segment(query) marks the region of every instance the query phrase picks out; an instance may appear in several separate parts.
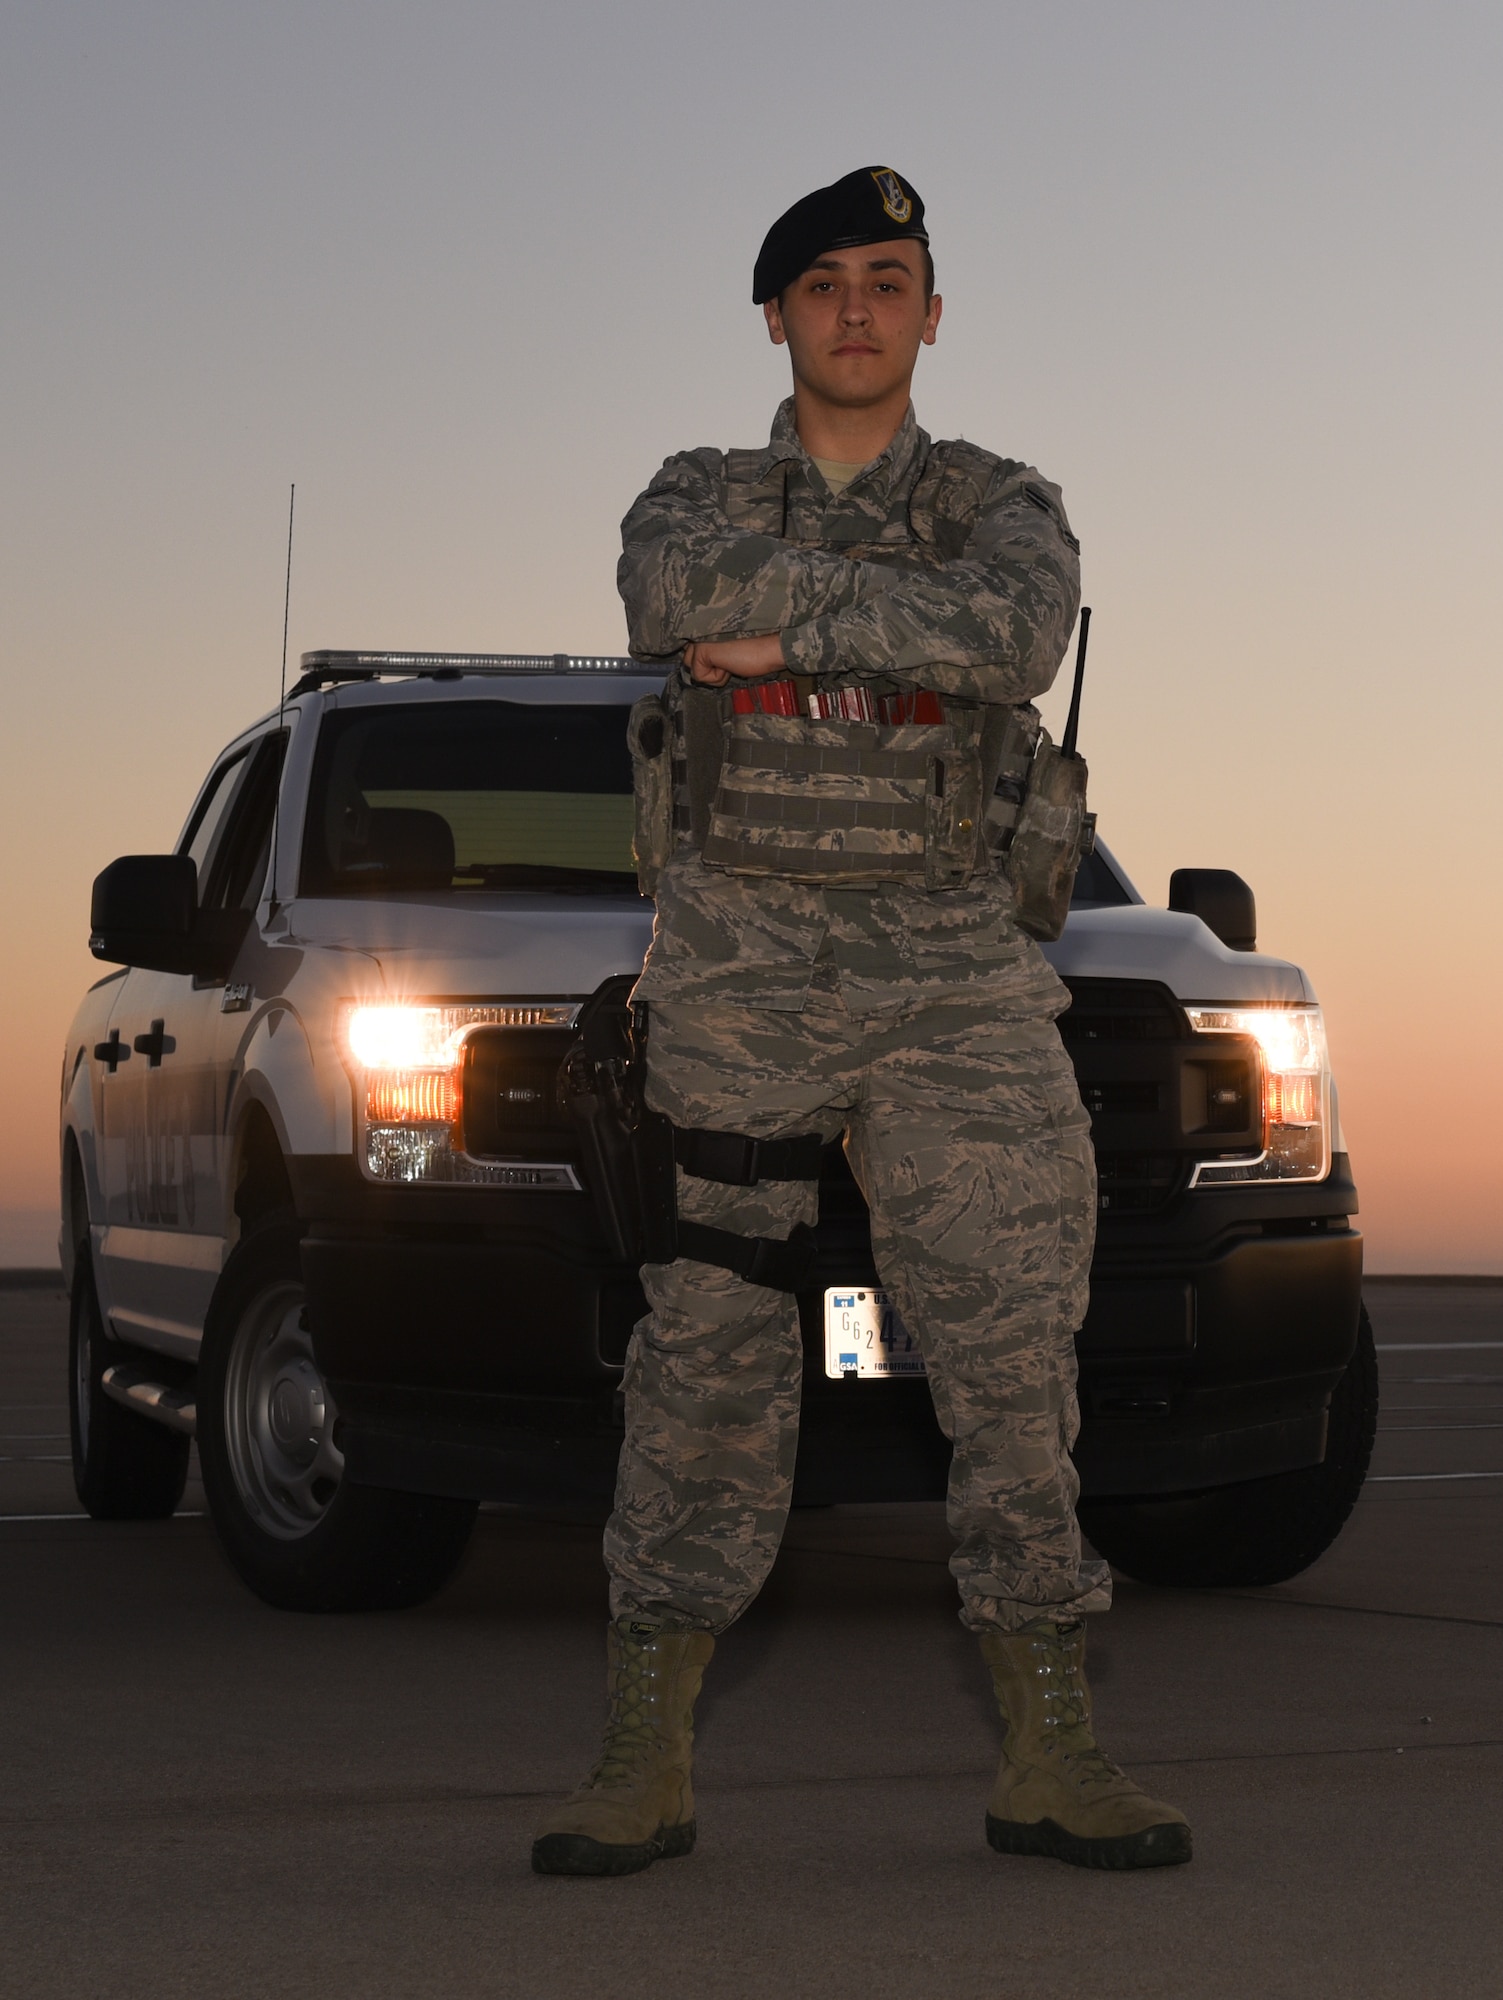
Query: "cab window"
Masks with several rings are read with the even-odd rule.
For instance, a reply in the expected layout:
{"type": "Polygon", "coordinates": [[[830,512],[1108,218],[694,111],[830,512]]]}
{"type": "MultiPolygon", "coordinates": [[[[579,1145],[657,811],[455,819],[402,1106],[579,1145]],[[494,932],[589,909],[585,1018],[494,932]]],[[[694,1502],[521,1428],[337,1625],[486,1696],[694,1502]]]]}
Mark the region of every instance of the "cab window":
{"type": "Polygon", "coordinates": [[[264,889],[271,847],[281,769],[287,738],[283,734],[261,739],[247,755],[221,838],[215,843],[206,878],[200,874],[200,906],[207,909],[255,909],[264,889]]]}
{"type": "Polygon", "coordinates": [[[322,721],[309,801],[300,887],[305,895],[342,897],[413,892],[456,894],[502,889],[638,894],[632,851],[633,819],[632,774],[626,742],[627,706],[617,703],[556,705],[497,700],[360,708],[326,714],[322,721]]]}
{"type": "Polygon", "coordinates": [[[1094,851],[1083,858],[1076,876],[1071,901],[1071,908],[1117,907],[1130,905],[1132,898],[1098,851],[1094,851]]]}
{"type": "Polygon", "coordinates": [[[195,860],[201,892],[206,876],[209,860],[225,822],[238,780],[243,775],[248,749],[243,747],[216,768],[198,801],[176,851],[195,860]]]}

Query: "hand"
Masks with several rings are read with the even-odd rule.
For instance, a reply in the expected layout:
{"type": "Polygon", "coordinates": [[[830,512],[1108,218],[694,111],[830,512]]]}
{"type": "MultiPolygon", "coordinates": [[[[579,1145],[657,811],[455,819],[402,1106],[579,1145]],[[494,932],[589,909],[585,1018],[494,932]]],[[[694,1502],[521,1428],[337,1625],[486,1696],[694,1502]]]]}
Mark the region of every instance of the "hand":
{"type": "Polygon", "coordinates": [[[756,679],[787,671],[780,635],[775,633],[751,638],[692,642],[684,648],[683,663],[695,685],[722,688],[730,678],[756,679]]]}

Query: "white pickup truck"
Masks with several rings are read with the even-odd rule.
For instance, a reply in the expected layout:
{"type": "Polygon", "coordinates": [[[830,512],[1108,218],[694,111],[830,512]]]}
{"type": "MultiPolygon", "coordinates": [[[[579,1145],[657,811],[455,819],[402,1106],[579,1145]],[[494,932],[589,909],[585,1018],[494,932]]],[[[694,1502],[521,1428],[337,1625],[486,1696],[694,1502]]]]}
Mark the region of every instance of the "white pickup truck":
{"type": "MultiPolygon", "coordinates": [[[[639,970],[653,919],[634,875],[627,708],[662,680],[624,658],[311,653],[287,702],[228,745],[197,793],[173,856],[126,856],[95,883],[92,949],[115,969],[88,991],[69,1030],[61,1084],[62,1251],[71,1291],[71,1399],[76,1487],[96,1517],[166,1515],[178,1504],[195,1435],[213,1522],[230,1562],[268,1602],[310,1610],[411,1604],[438,1587],[462,1553],[479,1501],[604,1501],[620,1444],[620,1373],[643,1293],[607,1248],[559,1081],[585,1000],[639,970]]],[[[1083,1521],[1100,1550],[1133,1576],[1182,1586],[1271,1582],[1305,1568],[1339,1532],[1365,1474],[1376,1414],[1376,1360],[1360,1301],[1361,1247],[1318,1004],[1300,968],[1256,950],[1251,892],[1221,870],[1181,870],[1167,910],[1148,907],[1104,844],[1082,866],[1067,927],[1048,953],[1073,994],[1060,1026],[1091,1114],[1100,1178],[1100,1228],[1081,1354],[1083,1521]]],[[[833,1146],[821,1177],[818,1282],[799,1297],[807,1362],[796,1500],[811,1503],[938,1498],[949,1461],[916,1353],[884,1303],[861,1195],[833,1146]]]]}

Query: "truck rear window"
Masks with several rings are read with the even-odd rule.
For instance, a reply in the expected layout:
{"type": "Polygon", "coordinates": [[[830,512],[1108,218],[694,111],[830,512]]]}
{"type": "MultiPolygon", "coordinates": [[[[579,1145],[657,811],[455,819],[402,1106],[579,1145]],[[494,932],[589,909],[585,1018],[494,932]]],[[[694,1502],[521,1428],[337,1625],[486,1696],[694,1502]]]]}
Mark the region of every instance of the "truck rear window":
{"type": "Polygon", "coordinates": [[[310,795],[301,874],[302,894],[335,897],[407,891],[456,892],[525,888],[637,894],[632,852],[633,806],[625,705],[555,705],[486,701],[334,711],[322,720],[310,795]]]}

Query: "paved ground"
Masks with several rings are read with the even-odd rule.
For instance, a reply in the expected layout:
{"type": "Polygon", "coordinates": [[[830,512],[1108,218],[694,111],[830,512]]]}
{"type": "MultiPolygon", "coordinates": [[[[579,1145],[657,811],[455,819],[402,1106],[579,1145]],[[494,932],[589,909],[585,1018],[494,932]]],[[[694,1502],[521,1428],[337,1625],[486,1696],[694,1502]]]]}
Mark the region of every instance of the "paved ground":
{"type": "Polygon", "coordinates": [[[1124,1587],[1093,1641],[1099,1716],[1108,1745],[1192,1816],[1198,1856],[1191,1868],[1119,1879],[991,1855],[979,1837],[995,1735],[973,1646],[954,1621],[936,1509],[844,1509],[798,1516],[772,1586],[720,1650],[701,1709],[700,1852],[620,1884],[538,1880],[526,1852],[539,1801],[570,1786],[594,1750],[604,1595],[592,1522],[489,1513],[462,1574],[429,1608],[397,1617],[319,1620],[274,1613],[247,1596],[221,1564],[201,1517],[150,1526],[97,1526],[77,1518],[66,1461],[61,1299],[0,1290],[0,1718],[0,1992],[8,1996],[527,1996],[621,2000],[777,1995],[1247,2000],[1483,2000],[1503,1992],[1503,1548],[1503,1288],[1372,1286],[1369,1297],[1385,1364],[1385,1416],[1374,1481],[1335,1551],[1297,1583],[1269,1592],[1200,1596],[1124,1587]]]}

